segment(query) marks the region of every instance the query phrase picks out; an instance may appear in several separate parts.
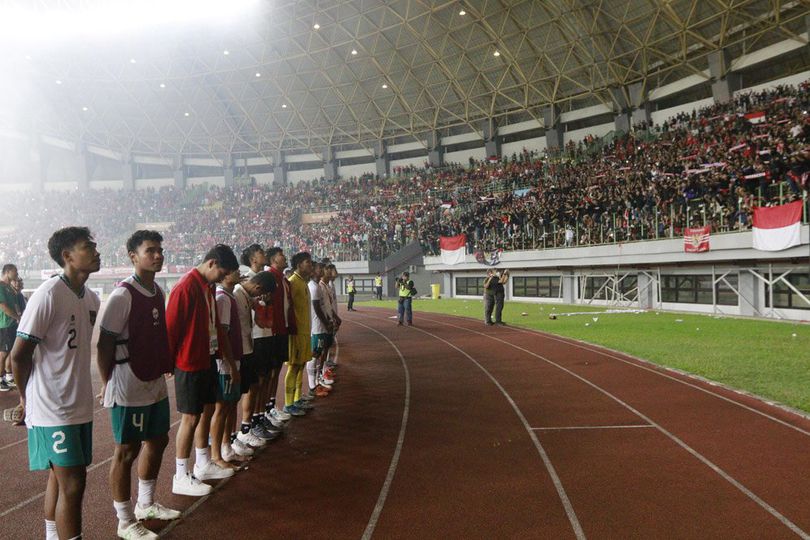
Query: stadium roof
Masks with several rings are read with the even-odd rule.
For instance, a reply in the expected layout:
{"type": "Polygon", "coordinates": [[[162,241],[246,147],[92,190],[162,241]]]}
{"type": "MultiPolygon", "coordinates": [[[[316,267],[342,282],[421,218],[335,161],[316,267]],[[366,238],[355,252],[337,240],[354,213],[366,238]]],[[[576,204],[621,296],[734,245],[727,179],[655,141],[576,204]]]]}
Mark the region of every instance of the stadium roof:
{"type": "MultiPolygon", "coordinates": [[[[676,0],[440,1],[398,0],[283,0],[258,2],[230,23],[155,27],[149,33],[58,42],[51,46],[17,44],[0,66],[12,85],[0,90],[0,126],[46,134],[122,152],[175,156],[272,155],[278,149],[309,149],[320,154],[327,145],[374,147],[377,140],[465,125],[479,131],[481,119],[513,115],[542,120],[542,107],[555,102],[562,110],[599,104],[612,105],[611,88],[641,81],[650,89],[693,75],[706,76],[708,53],[725,47],[735,57],[789,38],[805,41],[807,3],[802,0],[676,0]]],[[[89,0],[25,0],[28,5],[86,7],[89,0]]]]}

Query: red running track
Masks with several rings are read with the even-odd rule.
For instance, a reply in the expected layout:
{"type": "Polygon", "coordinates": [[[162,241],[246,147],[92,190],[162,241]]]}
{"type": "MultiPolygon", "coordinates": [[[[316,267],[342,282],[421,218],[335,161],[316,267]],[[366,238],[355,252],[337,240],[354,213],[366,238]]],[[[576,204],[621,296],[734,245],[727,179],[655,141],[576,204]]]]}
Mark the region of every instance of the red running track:
{"type": "MultiPolygon", "coordinates": [[[[170,476],[173,472],[173,443],[166,454],[157,500],[184,510],[184,517],[161,533],[167,538],[273,538],[286,536],[320,538],[810,538],[810,483],[803,480],[810,467],[810,421],[762,402],[604,349],[518,328],[489,327],[470,319],[417,313],[415,327],[397,327],[390,310],[363,308],[358,313],[346,313],[341,334],[339,379],[332,395],[316,402],[316,410],[304,418],[293,420],[286,436],[262,452],[249,466],[202,501],[170,495],[170,476]]],[[[28,473],[23,429],[0,426],[0,465],[6,488],[0,492],[1,538],[41,538],[43,475],[28,473]]],[[[115,524],[106,479],[112,444],[106,411],[97,413],[94,469],[89,473],[85,510],[85,538],[114,538],[115,524]]],[[[8,407],[17,396],[1,395],[0,406],[8,407]]]]}

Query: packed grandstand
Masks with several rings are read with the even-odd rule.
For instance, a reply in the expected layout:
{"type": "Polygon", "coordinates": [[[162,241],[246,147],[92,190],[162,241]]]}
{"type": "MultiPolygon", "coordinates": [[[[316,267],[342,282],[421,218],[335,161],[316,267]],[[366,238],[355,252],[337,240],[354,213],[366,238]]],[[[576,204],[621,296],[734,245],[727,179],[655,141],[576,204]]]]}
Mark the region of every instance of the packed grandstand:
{"type": "Polygon", "coordinates": [[[45,243],[51,231],[74,222],[88,225],[97,237],[105,264],[126,264],[125,237],[140,224],[164,224],[168,264],[191,266],[210,245],[220,242],[242,247],[257,242],[281,246],[291,252],[306,250],[338,260],[381,260],[410,242],[419,241],[425,254],[438,254],[440,237],[466,233],[469,251],[498,249],[515,250],[609,243],[681,236],[683,227],[710,225],[713,233],[749,229],[753,207],[805,200],[804,222],[810,169],[810,80],[798,85],[740,94],[727,104],[720,103],[670,118],[661,125],[636,125],[632,131],[569,143],[563,148],[493,157],[485,161],[397,169],[390,178],[369,176],[331,181],[320,179],[289,186],[273,186],[249,181],[233,187],[200,186],[179,191],[173,187],[130,191],[94,190],[83,192],[21,192],[5,194],[0,204],[5,223],[27,232],[23,235],[8,229],[0,244],[0,260],[16,260],[23,270],[49,267],[45,243]]]}

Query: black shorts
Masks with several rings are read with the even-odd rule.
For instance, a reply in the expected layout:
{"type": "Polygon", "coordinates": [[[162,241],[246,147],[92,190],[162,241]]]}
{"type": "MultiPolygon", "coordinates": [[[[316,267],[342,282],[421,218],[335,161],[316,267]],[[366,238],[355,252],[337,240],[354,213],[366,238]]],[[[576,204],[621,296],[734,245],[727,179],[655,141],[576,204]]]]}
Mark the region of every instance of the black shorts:
{"type": "Polygon", "coordinates": [[[201,414],[205,405],[216,403],[218,382],[217,364],[212,356],[210,369],[193,372],[188,372],[175,367],[174,375],[177,412],[185,414],[201,414]]]}
{"type": "Polygon", "coordinates": [[[258,382],[258,377],[255,368],[255,363],[253,353],[249,353],[242,356],[240,364],[240,390],[243,395],[249,391],[250,387],[258,382]]]}
{"type": "Polygon", "coordinates": [[[272,336],[271,342],[270,365],[271,369],[280,369],[284,363],[288,361],[289,353],[289,344],[288,335],[278,335],[272,336]]]}
{"type": "Polygon", "coordinates": [[[5,328],[0,328],[0,352],[10,352],[13,346],[14,342],[16,338],[16,325],[12,325],[11,327],[5,328]]]}
{"type": "Polygon", "coordinates": [[[266,377],[269,373],[271,366],[270,362],[272,346],[272,337],[268,336],[269,337],[255,338],[254,341],[254,347],[253,357],[254,367],[257,377],[266,377]]]}

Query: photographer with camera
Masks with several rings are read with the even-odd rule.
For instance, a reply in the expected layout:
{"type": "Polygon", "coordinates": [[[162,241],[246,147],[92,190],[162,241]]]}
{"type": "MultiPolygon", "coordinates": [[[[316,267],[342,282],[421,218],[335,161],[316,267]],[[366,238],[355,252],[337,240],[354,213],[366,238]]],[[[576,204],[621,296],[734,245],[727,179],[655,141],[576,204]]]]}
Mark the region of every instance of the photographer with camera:
{"type": "Polygon", "coordinates": [[[507,282],[509,277],[509,270],[502,271],[489,269],[484,284],[484,299],[485,321],[486,325],[491,325],[495,324],[502,325],[506,324],[502,320],[502,313],[504,304],[505,292],[504,286],[507,282]],[[495,322],[492,321],[493,308],[495,313],[495,322]]]}
{"type": "Polygon", "coordinates": [[[396,278],[396,282],[398,289],[398,325],[403,326],[403,319],[407,318],[408,327],[413,325],[412,306],[412,298],[418,294],[413,282],[409,277],[409,272],[403,272],[400,277],[396,278]]]}

